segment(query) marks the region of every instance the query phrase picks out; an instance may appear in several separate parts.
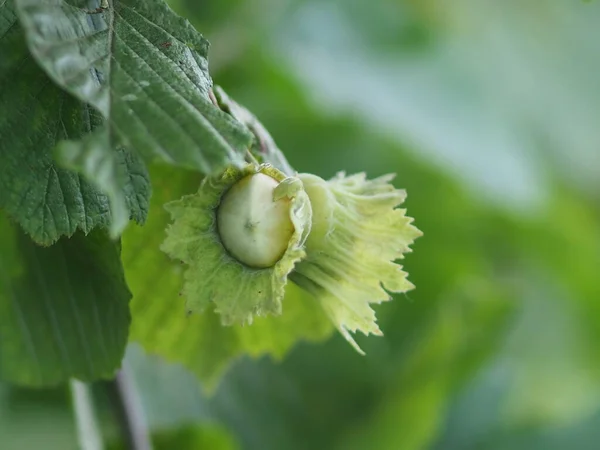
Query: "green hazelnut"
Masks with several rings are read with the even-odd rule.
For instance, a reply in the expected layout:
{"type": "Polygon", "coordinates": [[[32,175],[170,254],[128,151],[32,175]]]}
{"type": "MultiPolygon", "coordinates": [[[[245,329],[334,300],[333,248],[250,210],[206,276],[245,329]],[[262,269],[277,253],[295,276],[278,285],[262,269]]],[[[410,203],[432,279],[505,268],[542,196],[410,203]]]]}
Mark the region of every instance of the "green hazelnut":
{"type": "Polygon", "coordinates": [[[247,266],[257,268],[266,268],[271,267],[282,258],[286,251],[295,229],[290,216],[291,201],[287,196],[274,201],[274,192],[280,182],[262,173],[257,173],[245,177],[230,188],[223,198],[217,212],[218,230],[223,245],[232,256],[247,266]]]}
{"type": "Polygon", "coordinates": [[[172,257],[186,264],[185,281],[182,291],[189,312],[201,312],[209,307],[219,314],[224,325],[252,323],[254,316],[280,315],[289,273],[305,255],[304,246],[311,227],[311,206],[301,181],[295,177],[286,177],[283,173],[269,165],[249,164],[242,169],[231,167],[220,173],[206,177],[197,192],[165,205],[173,221],[166,230],[167,236],[161,248],[172,257]]]}

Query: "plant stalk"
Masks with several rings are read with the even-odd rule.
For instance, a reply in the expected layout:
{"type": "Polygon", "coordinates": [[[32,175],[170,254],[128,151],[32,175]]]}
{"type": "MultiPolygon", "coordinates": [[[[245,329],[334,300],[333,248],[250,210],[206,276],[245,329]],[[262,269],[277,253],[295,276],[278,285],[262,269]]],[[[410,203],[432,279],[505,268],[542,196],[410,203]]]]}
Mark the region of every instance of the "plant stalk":
{"type": "Polygon", "coordinates": [[[104,450],[104,445],[98,423],[95,413],[92,393],[89,385],[73,378],[70,382],[70,388],[72,396],[79,446],[80,450],[104,450]]]}
{"type": "Polygon", "coordinates": [[[115,378],[109,385],[109,394],[114,407],[119,424],[121,428],[121,432],[128,449],[133,450],[152,450],[152,446],[149,429],[139,395],[134,380],[125,362],[122,369],[117,374],[115,378]]]}

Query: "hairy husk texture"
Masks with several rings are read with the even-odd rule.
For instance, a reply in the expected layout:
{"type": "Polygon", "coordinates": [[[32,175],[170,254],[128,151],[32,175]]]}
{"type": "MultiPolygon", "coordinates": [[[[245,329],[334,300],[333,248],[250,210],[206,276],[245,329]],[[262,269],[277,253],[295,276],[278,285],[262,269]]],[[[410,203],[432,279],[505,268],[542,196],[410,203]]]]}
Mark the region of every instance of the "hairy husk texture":
{"type": "Polygon", "coordinates": [[[282,311],[282,301],[288,276],[298,261],[305,257],[304,243],[310,231],[311,219],[311,205],[299,179],[286,176],[270,165],[249,164],[242,169],[228,168],[223,173],[205,178],[197,193],[185,196],[178,200],[166,204],[165,208],[171,215],[172,223],[166,230],[167,237],[160,248],[171,257],[186,264],[184,285],[182,293],[189,313],[201,312],[211,306],[220,317],[223,325],[242,324],[251,324],[254,316],[279,315],[282,311]],[[218,209],[224,196],[238,181],[258,173],[266,175],[279,182],[274,192],[274,200],[289,198],[289,213],[293,228],[285,253],[272,267],[260,268],[251,267],[239,261],[226,250],[220,237],[217,222],[218,209]]]}
{"type": "Polygon", "coordinates": [[[358,352],[363,353],[349,332],[361,331],[366,335],[370,334],[381,335],[371,303],[380,303],[391,299],[388,292],[401,293],[413,288],[401,266],[393,262],[412,250],[408,247],[423,233],[411,224],[413,219],[405,215],[406,210],[397,208],[406,198],[406,191],[397,189],[390,183],[395,175],[387,175],[368,181],[364,173],[348,176],[339,172],[336,177],[328,181],[311,174],[298,174],[311,201],[313,213],[312,231],[306,242],[307,257],[296,266],[292,280],[313,294],[340,332],[358,352]]]}

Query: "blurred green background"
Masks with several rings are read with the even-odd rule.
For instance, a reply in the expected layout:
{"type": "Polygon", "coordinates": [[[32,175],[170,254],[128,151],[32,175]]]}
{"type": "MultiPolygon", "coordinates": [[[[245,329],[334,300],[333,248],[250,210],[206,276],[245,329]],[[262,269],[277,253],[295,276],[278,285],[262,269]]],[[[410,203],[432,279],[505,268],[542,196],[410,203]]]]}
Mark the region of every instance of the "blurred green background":
{"type": "MultiPolygon", "coordinates": [[[[376,0],[171,0],[171,7],[189,19],[211,42],[211,72],[215,82],[259,117],[296,169],[330,177],[338,171],[366,171],[370,177],[396,171],[396,187],[408,189],[407,212],[423,232],[404,263],[417,289],[376,308],[384,338],[357,336],[367,356],[360,356],[338,335],[323,344],[298,344],[282,363],[244,358],[231,368],[212,397],[205,396],[195,378],[178,365],[167,364],[132,345],[126,358],[137,380],[148,420],[155,432],[157,449],[526,450],[597,450],[600,437],[600,211],[600,3],[575,0],[376,0]]],[[[76,449],[75,432],[67,389],[30,391],[0,384],[0,450],[76,449]]],[[[101,418],[107,436],[116,436],[116,424],[101,401],[101,418]]]]}

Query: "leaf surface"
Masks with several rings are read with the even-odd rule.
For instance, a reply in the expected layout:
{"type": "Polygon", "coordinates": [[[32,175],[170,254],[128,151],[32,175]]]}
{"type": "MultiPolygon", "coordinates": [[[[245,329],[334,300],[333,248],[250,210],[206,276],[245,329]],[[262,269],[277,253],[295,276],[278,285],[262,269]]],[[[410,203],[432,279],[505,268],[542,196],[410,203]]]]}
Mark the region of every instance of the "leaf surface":
{"type": "Polygon", "coordinates": [[[27,49],[23,31],[17,20],[13,2],[9,1],[0,7],[0,44],[2,51],[0,62],[0,165],[0,208],[5,209],[38,244],[50,245],[62,236],[70,236],[78,230],[88,233],[95,227],[121,226],[131,217],[140,222],[144,222],[150,190],[146,172],[136,156],[123,150],[118,153],[115,169],[127,175],[124,179],[124,189],[128,198],[113,220],[108,198],[98,188],[110,193],[110,187],[105,180],[95,180],[96,185],[88,182],[86,178],[59,166],[53,159],[53,149],[62,139],[75,139],[96,129],[102,122],[100,115],[93,109],[77,100],[57,87],[37,65],[27,49]]]}
{"type": "Polygon", "coordinates": [[[84,176],[108,197],[113,218],[110,229],[112,237],[118,237],[125,228],[130,218],[130,212],[136,222],[143,224],[146,217],[151,189],[149,178],[145,164],[136,155],[121,148],[115,149],[111,147],[107,134],[101,128],[77,141],[61,141],[57,148],[57,157],[61,164],[84,176]]]}
{"type": "Polygon", "coordinates": [[[73,377],[86,381],[110,377],[120,365],[127,341],[130,318],[129,309],[130,293],[126,284],[120,259],[120,245],[110,240],[104,231],[96,230],[86,237],[80,231],[70,238],[63,238],[50,247],[39,247],[15,225],[2,215],[0,219],[0,377],[11,382],[32,386],[54,385],[73,377]]]}
{"type": "Polygon", "coordinates": [[[251,143],[251,136],[242,125],[216,107],[208,97],[212,83],[208,74],[207,59],[208,42],[185,20],[174,14],[162,0],[112,0],[108,9],[98,15],[86,12],[87,2],[75,0],[16,0],[20,18],[26,31],[29,48],[37,61],[57,84],[81,100],[94,106],[107,121],[106,132],[112,146],[124,145],[151,160],[157,159],[208,173],[218,170],[231,163],[242,163],[244,154],[251,143]]]}

